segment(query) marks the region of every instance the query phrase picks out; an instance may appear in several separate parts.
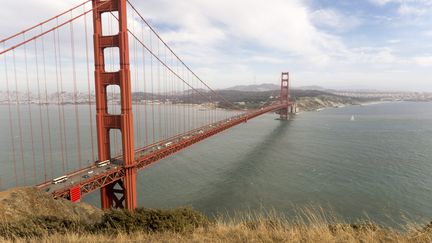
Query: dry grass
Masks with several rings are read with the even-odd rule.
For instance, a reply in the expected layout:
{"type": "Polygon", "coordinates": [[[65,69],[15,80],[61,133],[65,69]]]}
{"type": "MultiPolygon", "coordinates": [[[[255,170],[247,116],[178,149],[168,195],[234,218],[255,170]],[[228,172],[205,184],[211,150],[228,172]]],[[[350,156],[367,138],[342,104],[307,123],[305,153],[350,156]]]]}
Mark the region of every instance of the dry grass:
{"type": "Polygon", "coordinates": [[[432,230],[428,227],[423,227],[410,223],[405,226],[405,230],[401,231],[389,228],[385,228],[369,222],[360,222],[356,224],[347,224],[336,217],[325,214],[321,208],[307,208],[299,211],[298,216],[293,219],[289,219],[279,216],[275,212],[257,214],[249,213],[232,218],[226,217],[219,217],[209,225],[195,228],[191,230],[179,232],[168,230],[153,232],[139,230],[129,233],[122,231],[111,234],[102,233],[68,232],[64,234],[48,234],[40,238],[22,238],[14,239],[14,242],[84,242],[88,243],[95,242],[432,242],[432,230]]]}
{"type": "Polygon", "coordinates": [[[357,230],[343,225],[339,225],[336,230],[331,230],[327,225],[300,226],[296,225],[286,226],[269,226],[266,222],[261,222],[251,229],[247,223],[233,225],[221,224],[217,224],[206,229],[199,228],[190,233],[176,233],[172,232],[150,233],[137,232],[132,234],[119,234],[115,235],[97,234],[57,234],[35,239],[20,239],[16,242],[84,242],[88,243],[93,242],[432,242],[432,238],[430,234],[415,231],[403,234],[396,231],[383,229],[369,230],[371,229],[357,230]]]}

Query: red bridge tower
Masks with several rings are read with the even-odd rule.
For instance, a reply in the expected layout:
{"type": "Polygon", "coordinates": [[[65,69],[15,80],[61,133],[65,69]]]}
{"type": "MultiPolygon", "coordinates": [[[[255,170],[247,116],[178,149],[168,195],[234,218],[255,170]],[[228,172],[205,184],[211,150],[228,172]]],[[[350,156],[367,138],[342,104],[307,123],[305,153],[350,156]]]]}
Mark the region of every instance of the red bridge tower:
{"type": "Polygon", "coordinates": [[[290,96],[289,77],[289,72],[283,72],[281,76],[281,87],[280,100],[282,104],[286,105],[286,108],[284,108],[279,111],[281,121],[282,120],[287,120],[289,117],[289,113],[293,112],[292,111],[292,106],[290,102],[290,96]]]}
{"type": "Polygon", "coordinates": [[[110,129],[117,129],[121,131],[123,161],[125,168],[125,174],[124,178],[101,188],[101,203],[103,209],[113,208],[120,208],[135,209],[136,205],[136,168],[132,166],[134,162],[133,118],[132,109],[131,84],[130,78],[127,21],[126,0],[92,0],[93,8],[94,47],[95,67],[96,110],[97,136],[99,161],[103,161],[111,159],[110,143],[110,129]],[[121,115],[109,114],[107,102],[107,87],[110,85],[116,85],[120,87],[121,115]],[[107,26],[102,26],[102,13],[108,13],[118,11],[119,33],[114,35],[102,35],[102,28],[107,28],[107,26]],[[104,50],[108,48],[118,48],[120,69],[114,72],[107,72],[105,66],[105,59],[104,50]]]}

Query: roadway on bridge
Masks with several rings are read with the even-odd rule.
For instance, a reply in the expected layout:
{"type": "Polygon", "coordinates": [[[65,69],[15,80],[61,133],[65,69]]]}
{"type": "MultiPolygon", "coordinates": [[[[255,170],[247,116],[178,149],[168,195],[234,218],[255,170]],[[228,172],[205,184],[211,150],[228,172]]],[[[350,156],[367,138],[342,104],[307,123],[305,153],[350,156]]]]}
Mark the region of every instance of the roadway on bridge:
{"type": "MultiPolygon", "coordinates": [[[[137,169],[141,169],[151,165],[160,160],[193,144],[222,131],[265,113],[277,110],[286,105],[280,104],[274,104],[267,107],[239,115],[207,125],[156,143],[146,146],[135,151],[136,165],[137,169]]],[[[63,182],[54,184],[52,180],[38,185],[38,187],[47,192],[51,193],[56,197],[68,197],[70,188],[77,186],[82,188],[81,193],[84,195],[98,189],[100,183],[105,184],[113,183],[113,180],[118,180],[122,175],[116,177],[115,174],[124,169],[123,166],[122,156],[112,158],[109,164],[102,166],[97,166],[97,162],[93,165],[66,175],[67,180],[63,182]],[[98,180],[101,181],[97,186],[91,186],[91,183],[98,180]]]]}

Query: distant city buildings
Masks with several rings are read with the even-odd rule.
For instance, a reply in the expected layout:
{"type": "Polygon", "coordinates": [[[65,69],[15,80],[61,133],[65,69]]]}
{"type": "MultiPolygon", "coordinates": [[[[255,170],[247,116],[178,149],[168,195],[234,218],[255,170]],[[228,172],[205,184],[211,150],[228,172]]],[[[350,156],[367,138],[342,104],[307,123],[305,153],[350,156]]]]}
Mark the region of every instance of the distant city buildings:
{"type": "Polygon", "coordinates": [[[362,98],[375,99],[383,101],[432,101],[432,93],[420,92],[391,92],[369,91],[334,91],[333,94],[343,96],[357,98],[362,98]]]}

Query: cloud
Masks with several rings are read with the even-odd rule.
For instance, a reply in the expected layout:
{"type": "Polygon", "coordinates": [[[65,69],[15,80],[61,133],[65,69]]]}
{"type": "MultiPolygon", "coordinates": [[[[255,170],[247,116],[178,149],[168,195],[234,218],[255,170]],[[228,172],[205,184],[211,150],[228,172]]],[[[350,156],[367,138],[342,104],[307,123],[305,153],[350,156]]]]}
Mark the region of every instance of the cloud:
{"type": "Polygon", "coordinates": [[[392,40],[388,40],[387,43],[392,44],[398,44],[402,42],[401,40],[397,39],[390,39],[392,40]]]}
{"type": "Polygon", "coordinates": [[[141,9],[147,10],[151,18],[167,25],[173,25],[177,27],[175,31],[170,31],[169,35],[176,36],[185,33],[200,35],[205,35],[218,30],[227,33],[225,39],[219,39],[211,43],[207,42],[203,44],[199,38],[191,39],[199,46],[208,44],[214,46],[232,43],[241,49],[248,48],[252,45],[257,48],[276,50],[294,55],[318,65],[328,63],[334,50],[340,50],[343,45],[338,37],[327,33],[316,28],[311,19],[309,10],[302,1],[295,0],[291,1],[276,0],[270,3],[260,0],[244,0],[230,1],[226,0],[206,2],[194,0],[188,2],[156,1],[137,2],[141,9]],[[168,6],[176,11],[165,10],[168,6]]]}
{"type": "MultiPolygon", "coordinates": [[[[160,0],[132,1],[141,13],[174,50],[192,69],[206,80],[214,80],[214,87],[225,87],[233,83],[246,84],[256,75],[258,82],[276,80],[280,71],[289,69],[295,73],[308,73],[309,76],[294,75],[294,77],[320,80],[326,74],[326,84],[335,83],[352,83],[368,77],[376,82],[381,72],[386,72],[389,78],[393,70],[411,71],[415,72],[419,70],[425,72],[423,66],[430,66],[430,57],[423,53],[424,44],[420,38],[413,45],[409,40],[400,34],[407,30],[397,21],[403,21],[414,16],[423,26],[421,30],[411,26],[410,33],[419,33],[424,38],[432,35],[424,29],[426,10],[432,6],[432,0],[368,0],[382,10],[368,14],[349,1],[342,7],[330,4],[323,8],[317,8],[311,1],[295,0],[274,0],[270,2],[262,0],[210,1],[194,0],[180,1],[160,0]],[[397,30],[393,29],[388,29],[394,26],[398,26],[397,30]],[[395,45],[403,41],[403,45],[395,45]],[[347,75],[337,75],[341,72],[347,75]]],[[[25,0],[19,3],[11,1],[7,2],[7,8],[0,9],[3,19],[14,20],[17,10],[24,20],[11,23],[4,20],[0,25],[2,33],[9,34],[29,26],[81,2],[77,0],[62,1],[40,0],[36,6],[32,0],[25,0]],[[28,4],[33,7],[22,10],[21,6],[28,4]]],[[[134,23],[134,16],[129,11],[129,23],[134,23]]],[[[77,57],[83,59],[82,54],[77,57]]]]}
{"type": "Polygon", "coordinates": [[[432,56],[418,56],[420,57],[416,57],[413,59],[415,63],[416,63],[421,66],[426,67],[432,66],[432,56]]]}
{"type": "Polygon", "coordinates": [[[389,4],[398,4],[397,13],[402,16],[407,16],[420,17],[425,15],[429,13],[432,7],[432,0],[368,0],[372,3],[379,6],[383,7],[389,4]]]}
{"type": "Polygon", "coordinates": [[[311,16],[313,23],[317,26],[321,26],[326,27],[338,32],[344,32],[352,29],[357,27],[362,24],[360,19],[353,15],[349,16],[338,11],[331,9],[320,9],[312,12],[311,16]]]}
{"type": "Polygon", "coordinates": [[[415,3],[420,4],[428,5],[432,5],[432,0],[370,0],[368,1],[374,4],[382,6],[390,3],[403,4],[415,3]]]}
{"type": "Polygon", "coordinates": [[[429,11],[426,9],[421,7],[408,5],[406,4],[402,4],[398,9],[398,13],[402,15],[420,16],[424,15],[429,11]]]}
{"type": "Polygon", "coordinates": [[[254,62],[264,63],[271,64],[279,64],[284,63],[284,60],[282,59],[269,56],[261,56],[257,55],[249,58],[249,61],[254,62]]]}
{"type": "Polygon", "coordinates": [[[388,4],[386,3],[394,2],[394,0],[370,0],[368,1],[374,4],[382,6],[388,4]]]}
{"type": "Polygon", "coordinates": [[[83,2],[81,1],[53,1],[49,0],[33,1],[26,0],[22,2],[14,1],[3,1],[0,10],[0,14],[3,20],[10,20],[8,21],[0,21],[0,27],[1,31],[0,38],[12,35],[19,31],[34,25],[41,21],[53,16],[74,6],[83,2]]]}

